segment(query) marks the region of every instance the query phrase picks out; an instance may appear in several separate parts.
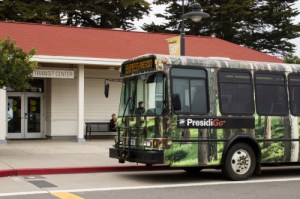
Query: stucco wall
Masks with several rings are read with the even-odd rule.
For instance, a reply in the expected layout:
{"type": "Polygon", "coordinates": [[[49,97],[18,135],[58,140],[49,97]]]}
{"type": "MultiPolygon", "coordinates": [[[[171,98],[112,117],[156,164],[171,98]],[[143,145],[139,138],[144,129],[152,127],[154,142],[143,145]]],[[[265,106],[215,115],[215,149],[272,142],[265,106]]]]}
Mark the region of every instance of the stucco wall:
{"type": "Polygon", "coordinates": [[[93,79],[96,78],[119,78],[119,71],[103,70],[86,70],[85,73],[86,78],[85,79],[85,121],[110,121],[112,113],[118,113],[120,94],[121,86],[121,82],[109,82],[110,86],[110,90],[109,97],[105,99],[104,92],[104,79],[93,79]]]}
{"type": "MultiPolygon", "coordinates": [[[[46,101],[51,104],[46,107],[51,109],[51,113],[47,112],[47,118],[51,118],[47,123],[47,133],[49,136],[49,130],[51,136],[77,136],[78,108],[77,109],[78,98],[77,94],[78,79],[51,79],[51,88],[47,88],[51,94],[51,98],[46,101]]],[[[85,69],[85,96],[84,100],[85,106],[85,122],[90,121],[105,121],[109,122],[112,113],[117,113],[118,110],[121,84],[120,82],[110,82],[110,91],[109,98],[105,98],[104,93],[104,80],[100,78],[119,78],[119,71],[113,70],[85,69]]]]}

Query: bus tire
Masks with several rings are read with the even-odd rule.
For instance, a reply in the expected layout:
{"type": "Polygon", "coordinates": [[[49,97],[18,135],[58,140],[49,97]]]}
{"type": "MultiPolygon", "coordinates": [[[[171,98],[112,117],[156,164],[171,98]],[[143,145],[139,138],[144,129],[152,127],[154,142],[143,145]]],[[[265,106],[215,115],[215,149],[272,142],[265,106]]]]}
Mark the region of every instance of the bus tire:
{"type": "Polygon", "coordinates": [[[253,150],[248,144],[242,143],[238,143],[231,146],[226,155],[225,160],[223,163],[222,171],[225,176],[231,180],[239,181],[240,180],[245,180],[249,178],[254,173],[256,162],[256,158],[253,150]]]}

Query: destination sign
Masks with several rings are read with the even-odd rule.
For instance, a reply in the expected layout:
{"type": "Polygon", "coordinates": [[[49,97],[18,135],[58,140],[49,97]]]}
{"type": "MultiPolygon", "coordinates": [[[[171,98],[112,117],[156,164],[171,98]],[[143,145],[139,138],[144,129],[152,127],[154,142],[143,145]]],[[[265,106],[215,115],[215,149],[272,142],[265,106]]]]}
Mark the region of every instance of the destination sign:
{"type": "Polygon", "coordinates": [[[122,64],[121,75],[123,76],[135,74],[145,72],[151,71],[155,70],[155,61],[154,63],[155,57],[147,57],[147,58],[134,61],[129,61],[125,62],[122,64]]]}

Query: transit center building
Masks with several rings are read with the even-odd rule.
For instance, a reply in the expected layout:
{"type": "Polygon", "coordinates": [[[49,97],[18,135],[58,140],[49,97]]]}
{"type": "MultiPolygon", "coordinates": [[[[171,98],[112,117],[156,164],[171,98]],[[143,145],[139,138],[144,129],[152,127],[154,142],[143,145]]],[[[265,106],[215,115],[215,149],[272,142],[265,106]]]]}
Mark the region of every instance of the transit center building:
{"type": "MultiPolygon", "coordinates": [[[[169,54],[167,39],[177,35],[166,34],[89,28],[85,28],[38,24],[7,22],[1,21],[0,26],[0,40],[4,40],[7,36],[26,52],[33,48],[37,51],[31,60],[38,62],[38,66],[34,71],[30,89],[25,92],[19,92],[8,88],[0,90],[0,142],[5,144],[7,139],[23,139],[42,138],[63,139],[67,138],[75,139],[80,142],[84,141],[85,127],[85,122],[109,122],[112,114],[118,112],[121,82],[117,81],[120,76],[119,69],[123,61],[145,54],[169,54]],[[105,79],[111,80],[109,98],[104,97],[104,85],[105,79]]],[[[186,36],[186,56],[209,57],[221,57],[238,60],[273,62],[283,62],[283,60],[254,50],[213,37],[195,36],[186,36]]]]}

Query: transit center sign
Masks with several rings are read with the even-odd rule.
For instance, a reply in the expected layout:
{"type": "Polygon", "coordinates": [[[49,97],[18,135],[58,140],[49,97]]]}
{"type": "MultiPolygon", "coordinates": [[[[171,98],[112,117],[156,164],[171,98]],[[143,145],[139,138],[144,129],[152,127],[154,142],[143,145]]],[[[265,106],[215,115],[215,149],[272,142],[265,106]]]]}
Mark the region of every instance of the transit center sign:
{"type": "Polygon", "coordinates": [[[58,70],[42,69],[35,69],[33,72],[33,77],[46,78],[57,78],[70,79],[74,78],[74,71],[72,70],[58,70]]]}

